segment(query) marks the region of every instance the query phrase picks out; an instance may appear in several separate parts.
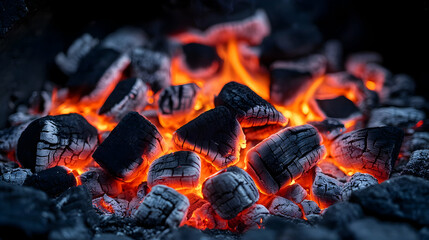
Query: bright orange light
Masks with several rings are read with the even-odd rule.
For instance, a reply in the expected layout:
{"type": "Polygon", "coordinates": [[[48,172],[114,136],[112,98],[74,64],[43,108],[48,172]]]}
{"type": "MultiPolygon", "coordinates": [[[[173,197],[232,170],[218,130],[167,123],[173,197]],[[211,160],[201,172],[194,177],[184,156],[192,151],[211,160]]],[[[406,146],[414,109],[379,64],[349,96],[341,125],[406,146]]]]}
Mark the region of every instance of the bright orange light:
{"type": "Polygon", "coordinates": [[[365,82],[365,86],[370,90],[374,90],[372,91],[376,90],[376,86],[377,87],[375,82],[370,80],[368,80],[365,82]]]}

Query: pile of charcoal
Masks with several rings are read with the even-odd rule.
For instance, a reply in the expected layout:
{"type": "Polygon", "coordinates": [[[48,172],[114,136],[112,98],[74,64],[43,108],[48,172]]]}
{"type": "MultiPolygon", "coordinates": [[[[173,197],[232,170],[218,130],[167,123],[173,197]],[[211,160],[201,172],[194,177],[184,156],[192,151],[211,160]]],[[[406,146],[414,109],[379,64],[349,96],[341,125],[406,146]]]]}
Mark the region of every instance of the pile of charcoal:
{"type": "Polygon", "coordinates": [[[425,98],[415,95],[416,86],[412,78],[404,74],[393,74],[382,66],[382,56],[371,52],[351,54],[344,60],[341,42],[334,40],[323,42],[313,25],[276,31],[264,10],[257,9],[240,18],[212,24],[204,30],[192,28],[161,40],[149,38],[141,28],[123,27],[99,40],[86,32],[55,58],[56,66],[69,78],[65,86],[47,85],[45,90],[35,92],[28,103],[22,104],[9,118],[10,127],[0,131],[0,238],[63,239],[283,239],[428,239],[429,235],[429,128],[426,116],[429,108],[425,98]],[[238,64],[220,50],[219,45],[240,54],[238,64]],[[224,80],[228,69],[233,72],[230,79],[224,80]],[[246,76],[254,77],[254,82],[246,81],[246,76]],[[261,64],[255,65],[252,59],[257,59],[261,64]],[[179,74],[187,75],[180,81],[179,74]]]}

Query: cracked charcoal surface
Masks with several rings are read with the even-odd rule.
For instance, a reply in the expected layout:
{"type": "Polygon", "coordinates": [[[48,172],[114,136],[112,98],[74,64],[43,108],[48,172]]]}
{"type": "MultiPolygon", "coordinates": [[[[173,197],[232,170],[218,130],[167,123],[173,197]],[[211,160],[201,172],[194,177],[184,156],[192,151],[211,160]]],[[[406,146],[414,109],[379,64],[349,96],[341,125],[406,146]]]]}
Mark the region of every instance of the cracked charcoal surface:
{"type": "Polygon", "coordinates": [[[178,227],[184,220],[186,216],[187,211],[189,207],[189,201],[186,196],[179,193],[175,190],[169,187],[161,185],[157,185],[152,188],[150,193],[145,197],[142,203],[138,209],[135,213],[134,216],[141,225],[148,228],[159,226],[173,227],[178,227]]]}
{"type": "Polygon", "coordinates": [[[334,178],[330,177],[326,175],[320,170],[316,170],[316,174],[311,190],[312,195],[315,199],[319,206],[324,208],[342,200],[341,192],[343,184],[334,178]]]}
{"type": "Polygon", "coordinates": [[[325,154],[326,150],[324,146],[320,145],[322,140],[316,129],[310,125],[301,125],[303,126],[292,127],[284,129],[264,140],[247,152],[247,170],[253,178],[261,191],[266,193],[273,194],[279,191],[281,187],[291,182],[312,168],[325,154]]]}
{"type": "Polygon", "coordinates": [[[406,165],[405,169],[403,170],[401,174],[406,175],[411,175],[429,180],[429,149],[424,149],[426,150],[417,150],[412,153],[410,157],[409,161],[406,165]]]}
{"type": "Polygon", "coordinates": [[[164,142],[163,138],[155,126],[148,120],[136,112],[130,112],[122,119],[103,142],[96,150],[93,155],[93,157],[98,164],[105,170],[114,177],[120,180],[130,180],[135,178],[138,174],[147,164],[147,162],[153,161],[157,157],[165,150],[164,142]]]}
{"type": "Polygon", "coordinates": [[[413,127],[416,123],[425,118],[424,112],[413,108],[406,108],[388,107],[380,108],[372,110],[371,115],[368,121],[368,127],[392,126],[402,128],[408,128],[413,127]]]}
{"type": "Polygon", "coordinates": [[[201,166],[201,160],[197,154],[193,152],[187,151],[177,151],[163,156],[157,159],[150,165],[147,178],[148,186],[151,187],[155,185],[160,184],[168,186],[177,189],[191,189],[197,187],[200,178],[201,166]]]}
{"type": "Polygon", "coordinates": [[[334,139],[342,133],[346,131],[346,129],[343,123],[336,119],[332,118],[328,118],[321,121],[311,121],[307,123],[313,126],[314,126],[323,137],[324,139],[328,140],[332,140],[334,139]]]}
{"type": "Polygon", "coordinates": [[[404,134],[400,129],[393,127],[378,127],[376,128],[367,128],[353,131],[342,135],[335,140],[331,146],[331,154],[338,164],[345,168],[365,173],[369,173],[375,177],[380,181],[386,180],[389,176],[399,153],[404,134]]]}
{"type": "Polygon", "coordinates": [[[121,72],[128,64],[129,60],[122,60],[123,56],[118,52],[112,49],[97,47],[94,48],[80,60],[79,65],[75,73],[72,74],[67,84],[70,96],[81,98],[85,96],[90,96],[95,98],[100,92],[104,92],[109,84],[114,84],[114,77],[121,72]],[[115,72],[110,73],[109,76],[105,76],[110,70],[115,72]],[[123,61],[127,63],[118,63],[123,61]]]}
{"type": "Polygon", "coordinates": [[[247,230],[254,229],[259,229],[263,227],[263,223],[265,222],[267,218],[271,216],[269,210],[264,206],[260,204],[254,204],[254,205],[248,208],[243,211],[236,217],[228,222],[230,228],[235,229],[240,232],[249,231],[247,230]]]}
{"type": "Polygon", "coordinates": [[[105,194],[102,197],[96,198],[92,200],[92,204],[94,208],[100,214],[105,214],[110,215],[112,214],[122,218],[127,216],[129,203],[127,200],[123,199],[116,198],[112,198],[105,194]]]}
{"type": "Polygon", "coordinates": [[[88,123],[85,118],[78,114],[73,113],[71,114],[42,117],[30,123],[20,136],[17,147],[17,157],[22,166],[36,172],[59,165],[64,165],[71,168],[80,168],[85,166],[91,161],[90,157],[98,143],[97,129],[88,123]]]}
{"type": "Polygon", "coordinates": [[[93,198],[101,196],[105,194],[112,196],[116,196],[122,192],[122,185],[102,169],[100,168],[94,168],[82,173],[79,177],[80,181],[83,186],[86,187],[91,194],[93,198]]]}
{"type": "Polygon", "coordinates": [[[23,185],[26,178],[32,175],[32,173],[30,169],[16,168],[17,169],[12,169],[11,171],[4,173],[0,176],[0,180],[4,182],[5,182],[18,185],[23,185]]]}
{"type": "Polygon", "coordinates": [[[345,184],[344,185],[341,191],[342,199],[344,201],[349,199],[352,193],[353,192],[367,187],[373,185],[378,184],[378,180],[369,174],[363,173],[359,173],[359,172],[354,174],[353,175],[350,180],[350,181],[345,184]]]}
{"type": "Polygon", "coordinates": [[[245,142],[244,134],[238,122],[226,107],[220,106],[203,113],[178,129],[173,135],[173,139],[176,146],[182,149],[194,151],[202,155],[214,166],[219,169],[234,164],[239,161],[240,148],[245,142]]]}
{"type": "Polygon", "coordinates": [[[131,53],[131,75],[138,78],[142,79],[145,83],[149,84],[154,93],[158,92],[160,90],[169,86],[171,82],[170,69],[170,59],[166,54],[148,49],[142,48],[135,48],[131,53]]]}
{"type": "Polygon", "coordinates": [[[222,218],[217,214],[213,208],[210,203],[207,202],[195,210],[192,215],[188,222],[193,226],[200,229],[227,229],[228,227],[228,220],[226,220],[222,218]]]}
{"type": "Polygon", "coordinates": [[[315,202],[311,200],[304,200],[300,203],[303,211],[305,215],[306,216],[313,214],[320,214],[321,210],[316,202],[315,202]]]}
{"type": "Polygon", "coordinates": [[[215,100],[215,106],[226,106],[237,118],[243,128],[268,125],[273,124],[286,125],[288,121],[285,117],[270,104],[246,86],[235,82],[226,83],[215,100]]]}
{"type": "Polygon", "coordinates": [[[344,96],[340,96],[332,99],[316,99],[316,101],[317,105],[320,110],[327,118],[346,119],[352,119],[356,117],[361,115],[361,112],[353,102],[344,96]]]}
{"type": "Polygon", "coordinates": [[[162,90],[158,98],[159,116],[158,116],[161,123],[164,127],[168,127],[175,122],[185,122],[194,109],[195,104],[197,96],[200,91],[200,89],[197,85],[193,83],[188,84],[173,86],[168,87],[162,90]]]}
{"type": "Polygon", "coordinates": [[[419,225],[429,225],[429,201],[427,201],[429,194],[429,181],[419,178],[411,176],[402,176],[400,177],[390,179],[380,184],[371,186],[365,189],[358,191],[352,193],[350,201],[357,203],[362,207],[366,214],[372,215],[380,218],[392,220],[405,221],[419,225]]]}
{"type": "Polygon", "coordinates": [[[55,166],[57,167],[50,168],[39,172],[27,177],[23,185],[32,187],[43,191],[47,194],[52,197],[56,196],[67,190],[68,188],[76,186],[77,184],[75,177],[69,170],[61,166],[55,166]]]}
{"type": "Polygon", "coordinates": [[[146,105],[147,90],[146,86],[141,79],[135,78],[129,78],[118,83],[115,88],[106,100],[100,109],[98,114],[114,117],[118,121],[124,117],[128,112],[133,111],[142,111],[146,105]]]}
{"type": "Polygon", "coordinates": [[[281,189],[280,190],[276,195],[283,197],[292,201],[297,204],[302,202],[307,196],[307,192],[300,184],[296,183],[295,184],[289,185],[281,189]]]}
{"type": "Polygon", "coordinates": [[[259,198],[259,194],[255,184],[250,176],[243,170],[235,166],[233,166],[220,171],[217,175],[215,175],[207,179],[203,184],[202,192],[205,199],[210,202],[215,211],[224,219],[231,219],[237,216],[240,212],[254,204],[259,198]]]}
{"type": "Polygon", "coordinates": [[[279,196],[278,196],[273,199],[273,200],[269,208],[270,213],[274,215],[285,217],[296,218],[302,218],[302,214],[301,210],[298,205],[287,199],[279,196]]]}

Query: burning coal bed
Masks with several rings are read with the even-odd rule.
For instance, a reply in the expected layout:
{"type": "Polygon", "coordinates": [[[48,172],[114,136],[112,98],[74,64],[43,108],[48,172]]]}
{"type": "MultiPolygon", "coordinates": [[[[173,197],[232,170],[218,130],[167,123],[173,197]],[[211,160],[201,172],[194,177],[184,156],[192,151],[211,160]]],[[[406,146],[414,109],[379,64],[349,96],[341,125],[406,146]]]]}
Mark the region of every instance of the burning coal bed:
{"type": "Polygon", "coordinates": [[[425,112],[427,104],[423,98],[414,95],[415,83],[406,75],[394,75],[381,66],[381,57],[375,53],[353,53],[343,62],[341,43],[330,41],[306,56],[289,60],[277,59],[267,66],[258,63],[273,47],[262,41],[270,34],[270,25],[264,11],[258,10],[248,17],[238,21],[216,24],[205,31],[190,31],[170,36],[161,50],[138,28],[123,28],[99,40],[85,33],[55,58],[58,67],[70,78],[66,87],[36,92],[30,103],[9,117],[12,127],[0,131],[0,148],[2,155],[0,166],[0,218],[1,238],[12,232],[14,237],[69,239],[223,238],[232,239],[244,238],[331,239],[423,239],[429,236],[429,135],[425,112]]]}

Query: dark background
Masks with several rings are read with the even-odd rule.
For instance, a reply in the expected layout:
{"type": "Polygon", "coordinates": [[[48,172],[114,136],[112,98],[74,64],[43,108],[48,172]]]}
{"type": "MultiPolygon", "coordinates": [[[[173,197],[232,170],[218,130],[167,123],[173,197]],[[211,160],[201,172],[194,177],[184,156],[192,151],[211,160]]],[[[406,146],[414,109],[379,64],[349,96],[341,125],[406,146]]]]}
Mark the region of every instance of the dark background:
{"type": "MultiPolygon", "coordinates": [[[[48,81],[61,82],[63,77],[52,69],[54,56],[65,49],[75,38],[88,31],[97,37],[101,37],[126,23],[141,26],[152,36],[162,35],[166,32],[177,31],[187,26],[197,26],[201,19],[213,13],[228,16],[237,9],[265,5],[263,0],[251,3],[245,0],[170,0],[152,1],[145,7],[141,7],[132,1],[124,0],[115,2],[79,0],[72,1],[28,0],[0,0],[0,70],[0,129],[6,126],[6,119],[19,103],[27,99],[32,90],[43,89],[43,84],[48,81]],[[12,17],[13,13],[19,13],[12,17]]],[[[417,81],[417,94],[428,98],[429,60],[429,4],[427,0],[396,1],[375,0],[280,0],[270,2],[278,11],[291,2],[302,7],[296,11],[304,11],[312,22],[319,27],[324,39],[339,39],[343,42],[346,53],[365,50],[378,52],[384,57],[383,65],[394,73],[407,73],[417,81]]],[[[294,12],[289,18],[295,19],[294,12]]]]}

